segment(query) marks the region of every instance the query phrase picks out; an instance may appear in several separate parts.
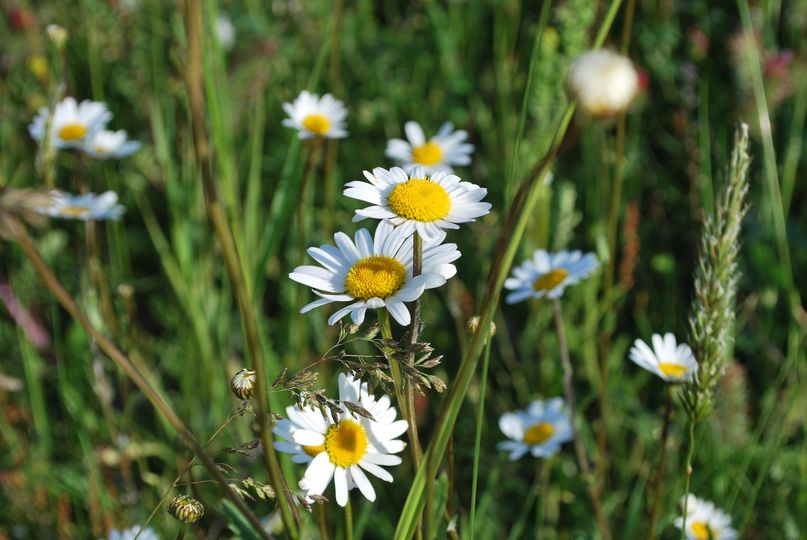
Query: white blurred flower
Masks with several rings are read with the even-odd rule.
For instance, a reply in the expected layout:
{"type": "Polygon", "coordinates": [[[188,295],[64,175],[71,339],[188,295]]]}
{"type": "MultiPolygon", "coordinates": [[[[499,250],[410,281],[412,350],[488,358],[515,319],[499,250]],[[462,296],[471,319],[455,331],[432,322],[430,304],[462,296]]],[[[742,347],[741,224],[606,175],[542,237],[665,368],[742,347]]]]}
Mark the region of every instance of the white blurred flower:
{"type": "Polygon", "coordinates": [[[132,140],[127,140],[127,133],[125,130],[111,131],[102,129],[98,131],[86,138],[83,147],[84,152],[91,157],[104,160],[114,158],[122,158],[130,156],[139,150],[141,146],[140,142],[132,140]]]}
{"type": "Polygon", "coordinates": [[[503,414],[499,421],[500,430],[511,440],[501,442],[496,445],[499,450],[505,450],[509,452],[509,459],[513,461],[519,459],[529,451],[533,457],[548,457],[558,452],[562,443],[567,442],[573,439],[572,427],[568,416],[564,410],[564,400],[558,396],[545,402],[538,400],[534,401],[526,410],[520,410],[503,414]]]}
{"type": "Polygon", "coordinates": [[[140,525],[135,525],[129,528],[121,530],[113,529],[109,532],[108,540],[134,540],[136,536],[140,540],[159,540],[159,538],[152,528],[146,528],[137,536],[138,532],[140,531],[141,527],[140,525]]]}
{"type": "Polygon", "coordinates": [[[580,250],[551,253],[539,248],[534,252],[533,257],[514,269],[512,276],[505,281],[504,287],[512,292],[508,294],[505,301],[510,304],[519,302],[526,299],[546,297],[551,299],[560,298],[567,286],[576,284],[589,275],[599,267],[599,262],[593,253],[583,254],[580,250]]]}
{"type": "Polygon", "coordinates": [[[117,220],[124,214],[125,208],[121,205],[117,204],[118,198],[117,194],[111,191],[98,195],[91,193],[80,195],[74,195],[54,190],[51,194],[51,204],[37,209],[38,212],[55,218],[72,219],[85,221],[92,220],[117,220]]]}
{"type": "Polygon", "coordinates": [[[321,97],[305,90],[291,103],[283,103],[283,108],[289,117],[282,122],[283,126],[298,130],[299,138],[303,139],[316,138],[347,138],[346,123],[347,110],[342,102],[336,99],[329,93],[321,97]]]}
{"type": "Polygon", "coordinates": [[[568,84],[570,92],[584,112],[595,117],[608,117],[627,110],[640,91],[640,77],[629,58],[609,50],[601,49],[586,52],[576,59],[570,67],[568,75],[568,84]]]}
{"type": "Polygon", "coordinates": [[[653,350],[641,339],[636,339],[629,353],[631,360],[639,366],[669,382],[682,382],[691,381],[697,371],[698,365],[689,346],[685,343],[677,344],[675,336],[670,332],[662,336],[654,333],[652,337],[653,350]]]}
{"type": "MultiPolygon", "coordinates": [[[[687,507],[686,534],[687,540],[737,540],[738,532],[731,527],[731,518],[711,502],[699,498],[693,495],[689,495],[687,507]]],[[[675,518],[674,524],[679,530],[683,527],[683,517],[675,518]]],[[[683,499],[680,506],[684,506],[683,499]]]]}
{"type": "Polygon", "coordinates": [[[358,404],[373,416],[373,420],[351,412],[343,406],[336,423],[331,416],[324,417],[320,411],[309,407],[301,408],[292,406],[286,409],[288,419],[280,420],[274,430],[275,434],[284,439],[275,443],[276,450],[292,454],[292,461],[296,463],[307,463],[308,467],[299,485],[309,496],[321,495],[333,479],[337,503],[344,507],[348,500],[348,491],[356,487],[369,501],[374,501],[376,496],[374,488],[367,477],[365,471],[387,482],[393,482],[393,477],[381,466],[393,466],[401,463],[401,458],[395,455],[405,449],[406,443],[396,439],[408,429],[406,420],[395,420],[397,413],[388,396],[384,395],[377,400],[368,392],[367,384],[341,373],[338,379],[340,400],[358,404]]]}
{"type": "MultiPolygon", "coordinates": [[[[87,139],[106,126],[113,116],[104,103],[85,100],[78,104],[73,97],[67,97],[56,104],[51,127],[51,142],[56,149],[81,148],[87,139]]],[[[49,115],[49,110],[43,106],[29,126],[29,133],[34,140],[41,142],[45,136],[47,122],[49,115]]]]}
{"type": "Polygon", "coordinates": [[[453,124],[449,122],[443,124],[436,135],[427,140],[422,128],[417,122],[409,121],[404,126],[407,140],[399,139],[392,139],[388,141],[385,155],[396,161],[407,170],[417,166],[422,167],[426,174],[438,171],[453,172],[452,166],[465,166],[470,164],[470,155],[474,150],[474,146],[464,142],[469,137],[465,130],[453,130],[453,124]]]}
{"type": "Polygon", "coordinates": [[[215,30],[219,42],[224,50],[228,51],[232,49],[235,43],[236,37],[236,33],[235,28],[229,17],[221,13],[216,19],[215,30]]]}

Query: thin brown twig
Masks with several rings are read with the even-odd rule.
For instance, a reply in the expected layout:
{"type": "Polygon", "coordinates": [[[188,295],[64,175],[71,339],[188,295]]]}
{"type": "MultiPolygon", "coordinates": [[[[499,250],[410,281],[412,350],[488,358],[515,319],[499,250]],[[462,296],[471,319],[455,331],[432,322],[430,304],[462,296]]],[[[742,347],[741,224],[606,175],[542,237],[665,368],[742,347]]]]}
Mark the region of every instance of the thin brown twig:
{"type": "Polygon", "coordinates": [[[73,298],[62,285],[40,254],[34,243],[23,226],[12,218],[5,218],[4,224],[18,242],[44,283],[68,313],[79,323],[98,346],[127,376],[146,396],[155,408],[159,410],[222,488],[224,494],[244,515],[262,538],[270,538],[263,530],[258,519],[244,502],[229,486],[227,481],[214,462],[173,409],[132,364],[124,353],[119,350],[115,344],[98,330],[81,310],[73,298]]]}

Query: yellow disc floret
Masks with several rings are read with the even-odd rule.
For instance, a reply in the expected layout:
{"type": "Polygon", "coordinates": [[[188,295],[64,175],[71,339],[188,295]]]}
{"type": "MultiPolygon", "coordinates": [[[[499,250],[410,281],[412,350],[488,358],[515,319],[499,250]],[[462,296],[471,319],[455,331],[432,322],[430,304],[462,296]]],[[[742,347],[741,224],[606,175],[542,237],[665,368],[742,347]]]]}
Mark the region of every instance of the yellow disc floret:
{"type": "Polygon", "coordinates": [[[709,526],[706,522],[701,521],[697,521],[692,523],[691,527],[694,535],[698,540],[718,540],[718,532],[711,528],[709,526]]]}
{"type": "Polygon", "coordinates": [[[451,207],[451,202],[448,194],[442,186],[426,178],[414,178],[396,186],[388,196],[388,203],[393,212],[402,217],[423,222],[430,222],[445,218],[449,214],[451,207]]]}
{"type": "Polygon", "coordinates": [[[550,291],[559,285],[568,275],[568,271],[562,268],[556,268],[542,275],[536,279],[533,285],[533,289],[536,291],[550,291]]]}
{"type": "Polygon", "coordinates": [[[308,131],[318,135],[324,135],[328,133],[330,129],[331,123],[329,119],[325,115],[317,113],[307,115],[302,123],[304,128],[308,131]]]}
{"type": "Polygon", "coordinates": [[[440,162],[443,156],[443,151],[439,144],[430,141],[420,146],[413,148],[412,153],[413,161],[421,165],[430,166],[434,165],[440,162]]]}
{"type": "Polygon", "coordinates": [[[392,295],[400,289],[406,280],[406,270],[402,263],[396,259],[384,256],[372,256],[358,260],[348,272],[345,279],[345,291],[355,298],[366,300],[373,298],[379,298],[384,299],[392,295]]]}
{"type": "Polygon", "coordinates": [[[687,370],[687,366],[675,363],[665,363],[663,362],[658,364],[659,369],[664,375],[678,379],[682,378],[686,374],[687,370]]]}
{"type": "Polygon", "coordinates": [[[81,139],[87,134],[87,129],[85,125],[77,123],[72,124],[66,124],[59,129],[58,134],[59,138],[65,141],[72,141],[81,139]]]}
{"type": "Polygon", "coordinates": [[[315,457],[322,452],[326,451],[325,445],[309,446],[302,446],[305,453],[312,457],[315,457]]]}
{"type": "Polygon", "coordinates": [[[332,425],[325,436],[325,441],[324,446],[331,462],[336,466],[345,468],[359,463],[367,451],[368,443],[368,437],[363,427],[358,423],[350,419],[342,419],[338,425],[332,425]]]}
{"type": "Polygon", "coordinates": [[[65,216],[74,217],[80,217],[90,212],[90,208],[82,206],[65,206],[64,208],[60,209],[60,213],[65,216]]]}
{"type": "Polygon", "coordinates": [[[523,438],[524,442],[530,445],[540,445],[549,439],[553,434],[555,430],[553,424],[545,422],[539,422],[529,427],[525,432],[523,438]]]}

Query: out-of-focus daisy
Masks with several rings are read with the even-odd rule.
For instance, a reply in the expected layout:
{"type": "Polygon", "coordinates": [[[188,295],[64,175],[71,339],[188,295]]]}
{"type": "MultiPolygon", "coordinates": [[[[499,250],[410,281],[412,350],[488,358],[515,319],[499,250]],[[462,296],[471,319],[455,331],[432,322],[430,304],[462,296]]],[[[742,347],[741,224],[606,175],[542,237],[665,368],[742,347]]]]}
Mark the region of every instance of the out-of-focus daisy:
{"type": "Polygon", "coordinates": [[[569,69],[568,84],[570,92],[584,112],[594,117],[609,117],[626,110],[637,96],[640,89],[640,77],[629,58],[612,51],[601,49],[586,52],[576,59],[569,69]]]}
{"type": "Polygon", "coordinates": [[[499,421],[500,431],[512,440],[498,442],[497,449],[509,451],[509,459],[513,461],[519,459],[529,451],[533,457],[548,457],[558,452],[562,444],[573,439],[573,432],[569,417],[564,410],[564,400],[558,396],[545,402],[538,400],[534,401],[527,409],[503,414],[499,421]]]}
{"type": "MultiPolygon", "coordinates": [[[[731,518],[711,502],[699,498],[693,495],[689,495],[687,507],[686,534],[687,540],[737,540],[738,532],[731,527],[731,518]]],[[[674,525],[681,530],[683,524],[683,517],[675,518],[674,525]]],[[[685,506],[682,499],[681,507],[685,506]]]]}
{"type": "Polygon", "coordinates": [[[438,238],[444,229],[459,229],[459,224],[473,221],[489,212],[492,204],[481,201],[487,193],[486,189],[472,183],[462,181],[458,176],[441,171],[428,175],[422,167],[416,166],[407,173],[397,166],[389,170],[375,167],[372,173],[364,170],[364,176],[369,181],[353,181],[348,183],[344,192],[345,196],[367,202],[373,205],[356,211],[353,222],[369,218],[384,220],[401,229],[404,234],[410,235],[416,230],[423,239],[438,238]]]}
{"type": "MultiPolygon", "coordinates": [[[[105,127],[107,122],[111,121],[112,115],[104,103],[86,100],[78,104],[73,97],[66,97],[55,106],[51,129],[51,142],[56,149],[81,148],[84,144],[86,139],[105,127]]],[[[41,142],[45,135],[49,111],[46,107],[43,107],[29,126],[29,133],[34,140],[41,142]]]]}
{"type": "Polygon", "coordinates": [[[397,161],[406,169],[419,165],[428,173],[440,170],[452,172],[452,166],[465,166],[470,164],[470,156],[474,149],[474,145],[463,142],[469,137],[465,130],[454,130],[452,123],[447,122],[442,125],[437,134],[427,140],[421,127],[417,122],[411,121],[404,125],[407,140],[399,139],[388,140],[385,156],[397,161]]]}
{"type": "Polygon", "coordinates": [[[456,274],[456,267],[451,263],[461,256],[455,244],[440,244],[445,235],[430,241],[423,241],[422,274],[413,277],[412,237],[382,221],[376,230],[374,238],[366,229],[359,229],[353,241],[345,233],[339,232],[334,235],[336,246],[326,245],[311,247],[306,252],[322,266],[299,266],[288,276],[293,280],[312,288],[320,298],[302,307],[301,314],[333,302],[351,302],[346,306],[336,311],[328,320],[328,324],[333,325],[349,313],[354,324],[361,324],[364,320],[367,309],[385,308],[400,325],[410,324],[410,314],[404,303],[413,301],[421,296],[425,289],[439,287],[456,274]]]}
{"type": "Polygon", "coordinates": [[[685,382],[691,380],[697,371],[698,365],[689,346],[684,343],[678,344],[675,337],[672,333],[666,333],[663,337],[657,333],[652,336],[652,349],[643,341],[639,339],[635,340],[634,344],[630,351],[629,356],[632,361],[641,367],[657,375],[668,382],[685,382]]]}
{"type": "Polygon", "coordinates": [[[375,501],[375,491],[364,471],[390,483],[394,478],[382,467],[401,464],[401,458],[395,455],[405,449],[406,443],[397,439],[408,427],[406,420],[395,420],[397,413],[395,408],[390,406],[390,398],[385,395],[377,400],[368,393],[367,385],[344,374],[339,374],[339,400],[358,404],[369,412],[373,420],[356,414],[343,407],[336,423],[330,415],[324,417],[320,411],[309,407],[304,408],[290,407],[286,409],[288,419],[280,420],[273,432],[287,440],[274,443],[277,450],[292,454],[292,461],[309,465],[299,485],[309,496],[321,495],[333,479],[337,503],[341,506],[347,505],[349,490],[355,487],[370,501],[375,501]]]}
{"type": "Polygon", "coordinates": [[[140,142],[132,140],[127,140],[127,132],[124,130],[113,131],[102,129],[88,136],[85,140],[83,147],[84,152],[88,155],[94,158],[101,159],[122,158],[130,156],[139,150],[141,146],[140,142]]]}
{"type": "Polygon", "coordinates": [[[343,138],[347,136],[345,121],[347,114],[347,110],[342,102],[336,99],[329,93],[320,97],[305,90],[291,103],[284,103],[283,108],[289,117],[282,122],[284,126],[298,130],[300,139],[318,138],[343,138]]]}
{"type": "Polygon", "coordinates": [[[221,46],[226,52],[232,49],[235,43],[236,35],[235,28],[230,19],[227,15],[221,14],[217,18],[215,24],[215,32],[221,46]]]}
{"type": "Polygon", "coordinates": [[[599,263],[594,253],[583,254],[580,250],[549,253],[541,248],[533,253],[533,258],[526,261],[513,270],[513,275],[506,280],[504,285],[506,289],[513,291],[506,298],[506,302],[512,304],[528,299],[546,297],[552,299],[561,297],[566,287],[577,283],[588,276],[599,267],[599,263]]]}
{"type": "Polygon", "coordinates": [[[126,208],[117,204],[118,198],[117,194],[111,191],[98,195],[91,193],[80,195],[74,195],[54,190],[51,194],[51,201],[50,205],[37,208],[38,212],[55,218],[74,219],[85,221],[94,220],[120,219],[126,208]]]}
{"type": "Polygon", "coordinates": [[[140,540],[159,540],[158,536],[152,528],[146,528],[137,536],[141,528],[139,524],[126,529],[121,530],[113,529],[109,532],[108,540],[134,540],[136,536],[140,540]]]}

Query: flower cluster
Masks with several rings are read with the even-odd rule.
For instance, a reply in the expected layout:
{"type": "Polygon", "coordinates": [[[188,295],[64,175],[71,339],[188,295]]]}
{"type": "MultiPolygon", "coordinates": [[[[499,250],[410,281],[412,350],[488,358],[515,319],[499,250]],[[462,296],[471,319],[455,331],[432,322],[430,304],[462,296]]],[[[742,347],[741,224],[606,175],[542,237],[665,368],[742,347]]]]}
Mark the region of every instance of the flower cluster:
{"type": "Polygon", "coordinates": [[[106,159],[127,157],[138,151],[141,145],[138,141],[129,141],[125,130],[111,131],[106,129],[108,122],[113,118],[105,103],[85,100],[78,104],[74,97],[67,97],[56,104],[52,116],[49,108],[43,107],[29,126],[29,132],[32,138],[40,144],[50,132],[50,144],[58,150],[76,149],[95,159],[106,159]]]}

